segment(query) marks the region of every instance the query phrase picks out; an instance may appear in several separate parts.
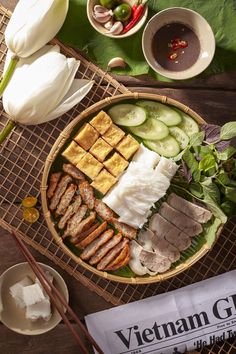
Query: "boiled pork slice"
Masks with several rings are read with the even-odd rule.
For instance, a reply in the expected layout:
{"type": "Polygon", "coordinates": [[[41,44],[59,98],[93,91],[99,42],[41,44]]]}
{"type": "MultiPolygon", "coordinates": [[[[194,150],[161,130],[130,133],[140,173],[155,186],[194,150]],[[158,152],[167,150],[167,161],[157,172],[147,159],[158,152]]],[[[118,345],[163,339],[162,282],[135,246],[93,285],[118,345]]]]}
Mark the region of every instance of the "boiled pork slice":
{"type": "Polygon", "coordinates": [[[152,240],[154,236],[154,234],[151,230],[147,229],[149,230],[144,230],[139,233],[138,237],[138,241],[144,249],[149,251],[153,251],[153,244],[152,240]]]}
{"type": "Polygon", "coordinates": [[[152,242],[153,250],[158,254],[162,256],[167,258],[173,263],[179,260],[180,258],[180,253],[177,247],[176,247],[169,242],[165,239],[157,236],[157,235],[153,233],[152,242]]]}
{"type": "Polygon", "coordinates": [[[146,266],[142,265],[142,264],[140,260],[140,254],[143,249],[144,248],[140,245],[134,240],[133,239],[130,243],[130,258],[129,265],[131,269],[135,274],[140,275],[150,274],[151,275],[156,275],[157,273],[157,271],[154,272],[154,271],[149,270],[146,266]]]}
{"type": "Polygon", "coordinates": [[[142,249],[139,255],[140,260],[142,264],[152,271],[160,273],[162,273],[168,270],[171,266],[171,261],[167,258],[160,255],[155,252],[153,252],[142,249]]]}
{"type": "Polygon", "coordinates": [[[185,232],[188,236],[192,237],[200,234],[203,230],[202,225],[196,221],[184,214],[180,211],[172,207],[165,202],[163,202],[159,210],[159,214],[179,229],[185,232]]]}
{"type": "Polygon", "coordinates": [[[190,202],[175,194],[176,193],[171,193],[168,197],[167,202],[168,204],[177,210],[181,211],[183,213],[196,221],[200,223],[205,223],[211,219],[212,215],[212,213],[208,210],[202,207],[190,202]]]}
{"type": "Polygon", "coordinates": [[[173,245],[180,251],[186,250],[191,244],[191,240],[189,236],[162,217],[161,215],[157,213],[158,214],[154,214],[150,221],[149,226],[150,229],[160,237],[165,239],[173,245]]]}

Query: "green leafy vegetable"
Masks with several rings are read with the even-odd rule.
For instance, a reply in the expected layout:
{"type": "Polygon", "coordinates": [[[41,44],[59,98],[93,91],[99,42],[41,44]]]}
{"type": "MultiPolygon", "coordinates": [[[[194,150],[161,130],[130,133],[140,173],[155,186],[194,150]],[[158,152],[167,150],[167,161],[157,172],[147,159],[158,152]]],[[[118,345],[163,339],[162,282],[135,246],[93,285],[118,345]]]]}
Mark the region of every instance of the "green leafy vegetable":
{"type": "Polygon", "coordinates": [[[201,132],[195,133],[190,136],[189,145],[190,146],[198,146],[202,144],[205,134],[202,130],[201,132]]]}
{"type": "Polygon", "coordinates": [[[211,154],[206,154],[199,163],[199,170],[201,171],[205,171],[205,172],[213,168],[215,168],[216,164],[216,162],[214,156],[211,154]]]}
{"type": "Polygon", "coordinates": [[[193,176],[194,181],[199,182],[200,180],[201,173],[199,169],[198,162],[197,162],[195,157],[193,153],[191,153],[189,149],[187,150],[186,150],[183,156],[183,160],[184,160],[187,166],[190,170],[193,176]]]}
{"type": "Polygon", "coordinates": [[[225,196],[228,200],[233,202],[236,203],[236,188],[230,187],[226,187],[225,190],[225,196]]]}
{"type": "Polygon", "coordinates": [[[229,122],[222,126],[220,133],[220,139],[223,140],[227,140],[231,139],[236,136],[236,121],[232,121],[234,122],[229,122]]]}
{"type": "Polygon", "coordinates": [[[227,219],[226,215],[224,213],[221,209],[216,200],[216,196],[213,191],[206,186],[203,186],[203,190],[204,196],[203,202],[205,202],[214,215],[216,217],[220,219],[222,223],[226,223],[227,219]],[[209,193],[210,190],[210,195],[209,193]]]}
{"type": "Polygon", "coordinates": [[[227,148],[222,152],[216,152],[216,155],[219,160],[225,161],[232,157],[236,152],[236,149],[234,147],[230,146],[227,148]]]}

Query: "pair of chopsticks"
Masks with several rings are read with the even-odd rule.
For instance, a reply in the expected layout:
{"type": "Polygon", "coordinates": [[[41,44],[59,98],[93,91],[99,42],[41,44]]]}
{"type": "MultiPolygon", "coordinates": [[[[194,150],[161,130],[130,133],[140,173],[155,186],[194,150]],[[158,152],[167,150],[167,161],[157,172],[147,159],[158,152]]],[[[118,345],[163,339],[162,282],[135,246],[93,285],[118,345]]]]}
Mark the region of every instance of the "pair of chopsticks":
{"type": "Polygon", "coordinates": [[[25,245],[18,235],[12,230],[11,234],[12,234],[14,238],[22,253],[31,267],[33,271],[39,280],[43,288],[48,295],[52,303],[59,313],[65,323],[74,336],[79,347],[84,354],[89,354],[88,350],[85,346],[75,329],[70,322],[66,316],[64,309],[65,308],[66,310],[77,324],[88,340],[97,351],[100,354],[104,354],[104,353],[89,333],[85,327],[57,289],[47,278],[44,273],[44,272],[30,252],[25,245]]]}

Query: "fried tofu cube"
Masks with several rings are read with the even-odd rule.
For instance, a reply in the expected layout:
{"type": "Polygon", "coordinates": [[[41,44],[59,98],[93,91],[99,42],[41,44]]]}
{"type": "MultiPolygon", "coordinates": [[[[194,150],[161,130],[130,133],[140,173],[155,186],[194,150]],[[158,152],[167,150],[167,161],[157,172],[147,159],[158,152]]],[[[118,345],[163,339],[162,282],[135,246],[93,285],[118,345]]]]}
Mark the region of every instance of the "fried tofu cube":
{"type": "Polygon", "coordinates": [[[103,167],[102,163],[101,163],[93,157],[90,153],[86,153],[78,163],[76,166],[76,167],[89,177],[89,178],[93,180],[98,174],[103,167]]]}
{"type": "Polygon", "coordinates": [[[76,165],[86,153],[86,151],[82,148],[74,141],[72,141],[66,149],[62,152],[62,156],[64,157],[73,164],[76,165]]]}
{"type": "Polygon", "coordinates": [[[110,174],[106,169],[103,169],[94,180],[91,185],[101,193],[104,195],[108,192],[111,187],[117,182],[117,179],[110,174]]]}
{"type": "Polygon", "coordinates": [[[79,131],[77,135],[74,138],[74,139],[80,146],[86,150],[87,150],[95,143],[99,136],[99,134],[90,124],[86,123],[79,131]]]}
{"type": "Polygon", "coordinates": [[[112,120],[111,119],[107,113],[103,111],[100,111],[90,122],[90,124],[102,135],[107,131],[112,124],[112,120]]]}
{"type": "Polygon", "coordinates": [[[125,132],[119,128],[119,127],[114,124],[112,124],[103,136],[103,139],[107,142],[112,146],[115,147],[124,136],[125,134],[125,132]]]}
{"type": "Polygon", "coordinates": [[[129,163],[121,156],[117,153],[115,152],[111,157],[104,162],[104,165],[111,174],[116,177],[120,175],[125,169],[128,165],[129,163]]]}
{"type": "Polygon", "coordinates": [[[113,148],[104,140],[101,138],[100,137],[90,149],[89,152],[94,156],[101,162],[103,162],[107,155],[111,152],[113,148]]]}
{"type": "Polygon", "coordinates": [[[116,147],[116,150],[128,160],[138,149],[139,147],[139,143],[130,135],[126,135],[116,147]]]}

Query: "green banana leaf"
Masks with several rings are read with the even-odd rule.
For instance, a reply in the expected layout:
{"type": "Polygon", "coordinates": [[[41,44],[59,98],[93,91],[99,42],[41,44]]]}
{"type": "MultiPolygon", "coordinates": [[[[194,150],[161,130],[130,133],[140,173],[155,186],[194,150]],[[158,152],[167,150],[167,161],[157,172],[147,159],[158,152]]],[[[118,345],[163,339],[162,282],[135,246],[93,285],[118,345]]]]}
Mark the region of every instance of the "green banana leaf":
{"type": "MultiPolygon", "coordinates": [[[[110,59],[118,56],[123,58],[128,64],[128,68],[113,71],[118,74],[135,76],[144,74],[148,74],[157,79],[163,81],[173,81],[163,77],[151,70],[144,58],[141,46],[141,41],[143,28],[131,37],[120,39],[115,39],[109,38],[98,33],[90,24],[87,18],[86,9],[87,0],[70,0],[70,4],[68,14],[64,24],[57,37],[66,44],[82,50],[87,57],[96,63],[105,70],[107,69],[107,64],[110,59]]],[[[185,7],[196,11],[202,15],[208,21],[212,28],[216,39],[217,46],[215,56],[210,66],[200,75],[209,75],[219,73],[236,69],[236,0],[149,0],[148,4],[149,10],[149,18],[159,11],[169,7],[185,7]]]]}

